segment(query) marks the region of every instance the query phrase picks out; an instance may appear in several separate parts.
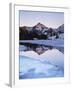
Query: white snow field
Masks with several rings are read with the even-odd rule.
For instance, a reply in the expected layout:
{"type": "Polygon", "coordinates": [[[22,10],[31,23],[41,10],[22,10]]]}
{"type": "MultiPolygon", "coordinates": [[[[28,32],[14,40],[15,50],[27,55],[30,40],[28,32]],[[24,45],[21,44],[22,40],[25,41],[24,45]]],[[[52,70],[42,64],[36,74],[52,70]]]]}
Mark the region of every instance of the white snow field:
{"type": "Polygon", "coordinates": [[[53,50],[48,50],[42,54],[38,55],[36,52],[32,51],[20,51],[20,66],[19,79],[23,79],[34,78],[41,78],[56,77],[63,77],[64,75],[64,57],[63,52],[62,54],[59,50],[55,49],[51,49],[53,50]]]}

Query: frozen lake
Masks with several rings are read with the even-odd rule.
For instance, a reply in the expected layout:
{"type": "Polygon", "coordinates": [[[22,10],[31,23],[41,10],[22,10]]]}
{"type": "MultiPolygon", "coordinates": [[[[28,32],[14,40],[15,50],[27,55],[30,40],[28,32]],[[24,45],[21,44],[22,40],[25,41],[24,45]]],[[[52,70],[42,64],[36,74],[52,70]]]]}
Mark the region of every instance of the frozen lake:
{"type": "Polygon", "coordinates": [[[23,79],[38,78],[42,78],[57,77],[63,77],[64,75],[64,57],[63,53],[62,53],[56,49],[51,49],[53,50],[48,50],[44,53],[40,55],[39,56],[36,52],[32,51],[20,51],[20,68],[19,75],[19,79],[23,79]]]}
{"type": "Polygon", "coordinates": [[[64,45],[64,40],[62,39],[57,39],[53,40],[20,40],[20,43],[24,43],[25,44],[26,43],[35,44],[48,46],[58,47],[62,47],[63,49],[64,45]]]}

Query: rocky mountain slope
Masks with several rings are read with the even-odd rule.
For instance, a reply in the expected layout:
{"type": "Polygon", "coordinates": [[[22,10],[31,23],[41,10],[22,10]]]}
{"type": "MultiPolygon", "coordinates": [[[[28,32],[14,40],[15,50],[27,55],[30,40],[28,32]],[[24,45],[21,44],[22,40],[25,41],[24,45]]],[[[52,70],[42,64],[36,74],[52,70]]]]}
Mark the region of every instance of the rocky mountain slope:
{"type": "Polygon", "coordinates": [[[40,39],[38,40],[43,39],[55,39],[62,38],[63,40],[64,36],[63,38],[64,32],[64,24],[63,24],[56,29],[50,28],[47,27],[39,22],[39,24],[38,22],[35,26],[31,27],[26,26],[20,27],[19,26],[19,30],[20,40],[35,40],[40,39]]]}

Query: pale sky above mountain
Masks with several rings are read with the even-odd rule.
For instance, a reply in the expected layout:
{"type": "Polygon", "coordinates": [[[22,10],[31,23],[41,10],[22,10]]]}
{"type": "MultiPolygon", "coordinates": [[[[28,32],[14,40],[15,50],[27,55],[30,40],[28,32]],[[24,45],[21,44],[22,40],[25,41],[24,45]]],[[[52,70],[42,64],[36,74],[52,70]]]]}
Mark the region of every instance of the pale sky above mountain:
{"type": "Polygon", "coordinates": [[[20,10],[19,13],[19,20],[20,26],[33,26],[37,24],[39,22],[43,24],[48,27],[56,28],[63,24],[64,24],[64,13],[62,12],[46,12],[32,11],[28,11],[20,10]]]}

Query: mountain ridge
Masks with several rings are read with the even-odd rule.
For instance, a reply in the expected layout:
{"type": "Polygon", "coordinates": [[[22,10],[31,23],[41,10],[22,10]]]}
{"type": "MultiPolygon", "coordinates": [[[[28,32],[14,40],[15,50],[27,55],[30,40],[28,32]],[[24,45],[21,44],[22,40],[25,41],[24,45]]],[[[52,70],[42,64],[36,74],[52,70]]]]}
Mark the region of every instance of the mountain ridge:
{"type": "MultiPolygon", "coordinates": [[[[25,26],[19,27],[20,36],[20,40],[27,40],[40,39],[48,39],[49,37],[55,36],[55,38],[58,38],[60,36],[58,35],[64,33],[64,24],[63,24],[56,29],[46,27],[45,25],[39,22],[37,24],[32,27],[25,26]]],[[[50,38],[50,39],[51,39],[52,38],[50,38]]]]}

